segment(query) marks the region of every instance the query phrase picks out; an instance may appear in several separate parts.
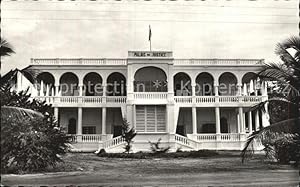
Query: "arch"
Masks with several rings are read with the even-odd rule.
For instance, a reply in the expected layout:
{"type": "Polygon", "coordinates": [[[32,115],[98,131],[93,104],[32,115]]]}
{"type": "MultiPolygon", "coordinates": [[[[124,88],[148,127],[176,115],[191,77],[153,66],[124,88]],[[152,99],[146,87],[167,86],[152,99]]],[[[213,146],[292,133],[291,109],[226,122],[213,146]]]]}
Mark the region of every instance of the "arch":
{"type": "Polygon", "coordinates": [[[195,87],[196,95],[199,96],[205,96],[214,95],[214,80],[213,76],[209,73],[205,72],[203,72],[199,74],[198,75],[196,78],[196,89],[195,87]]]}
{"type": "Polygon", "coordinates": [[[137,92],[167,92],[167,76],[165,72],[160,68],[152,66],[146,66],[148,67],[144,67],[137,70],[134,76],[134,91],[137,92]]]}
{"type": "Polygon", "coordinates": [[[77,129],[76,125],[77,127],[76,119],[75,118],[71,118],[69,119],[68,128],[68,134],[76,134],[77,129]]]}
{"type": "Polygon", "coordinates": [[[222,74],[221,75],[219,78],[219,95],[236,95],[237,93],[237,85],[238,81],[236,76],[232,73],[228,72],[226,72],[222,74]]]}
{"type": "Polygon", "coordinates": [[[174,79],[174,95],[177,96],[191,96],[192,94],[191,78],[190,77],[187,73],[181,72],[180,72],[176,74],[173,79],[174,79]]]}
{"type": "Polygon", "coordinates": [[[51,73],[47,72],[43,72],[39,74],[38,74],[36,78],[37,82],[39,85],[38,89],[40,93],[41,90],[42,91],[44,92],[39,94],[42,95],[40,94],[46,95],[48,91],[48,96],[49,94],[50,96],[54,95],[55,91],[55,79],[53,75],[51,73]],[[43,85],[43,88],[40,87],[43,85]],[[48,89],[50,90],[47,91],[47,89],[48,89]]]}
{"type": "Polygon", "coordinates": [[[114,72],[109,75],[107,79],[107,96],[125,96],[127,95],[126,84],[126,77],[122,74],[118,72],[114,72]]]}
{"type": "Polygon", "coordinates": [[[74,73],[70,72],[65,72],[60,78],[60,87],[61,95],[64,96],[77,96],[79,95],[79,91],[78,86],[79,80],[77,76],[74,73]]]}
{"type": "Polygon", "coordinates": [[[257,76],[257,74],[253,72],[249,72],[245,74],[244,75],[242,78],[242,84],[246,83],[246,84],[250,83],[251,80],[256,80],[257,76]]]}
{"type": "Polygon", "coordinates": [[[102,79],[102,78],[98,73],[94,72],[90,72],[84,76],[83,82],[84,86],[83,93],[85,96],[101,96],[103,94],[102,79]]]}

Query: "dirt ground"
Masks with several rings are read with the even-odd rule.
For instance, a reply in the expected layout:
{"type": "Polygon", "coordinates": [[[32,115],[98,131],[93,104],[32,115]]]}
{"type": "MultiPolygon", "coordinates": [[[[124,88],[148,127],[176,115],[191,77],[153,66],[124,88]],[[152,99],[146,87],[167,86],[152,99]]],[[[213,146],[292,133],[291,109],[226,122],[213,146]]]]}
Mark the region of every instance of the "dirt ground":
{"type": "Polygon", "coordinates": [[[87,186],[147,186],[297,186],[299,183],[299,174],[297,169],[287,165],[280,165],[264,162],[257,158],[242,164],[240,157],[236,156],[223,155],[207,158],[175,158],[170,159],[164,158],[142,159],[106,158],[102,158],[90,153],[74,153],[64,156],[65,163],[60,165],[58,172],[20,175],[2,175],[2,185],[13,186],[33,186],[49,185],[54,186],[70,186],[74,185],[87,186]]]}

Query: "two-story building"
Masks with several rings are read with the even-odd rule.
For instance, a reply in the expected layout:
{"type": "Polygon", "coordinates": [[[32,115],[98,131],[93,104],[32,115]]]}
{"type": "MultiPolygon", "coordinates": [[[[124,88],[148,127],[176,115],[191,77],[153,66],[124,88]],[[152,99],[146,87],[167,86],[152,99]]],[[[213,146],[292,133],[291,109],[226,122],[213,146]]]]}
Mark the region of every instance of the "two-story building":
{"type": "Polygon", "coordinates": [[[52,104],[54,109],[54,113],[59,123],[68,133],[73,135],[73,149],[79,151],[95,151],[102,148],[112,152],[123,150],[124,143],[121,137],[122,118],[126,118],[138,133],[134,140],[133,151],[150,151],[149,141],[153,142],[161,138],[162,146],[170,146],[173,152],[177,149],[190,150],[208,149],[217,150],[242,150],[248,134],[259,129],[260,127],[269,125],[267,114],[259,112],[250,112],[250,107],[262,101],[267,99],[267,90],[265,84],[255,78],[255,73],[259,71],[263,63],[264,59],[174,59],[171,51],[128,51],[128,58],[122,59],[100,59],[96,58],[82,59],[32,59],[30,69],[38,70],[37,83],[33,96],[52,104]]]}

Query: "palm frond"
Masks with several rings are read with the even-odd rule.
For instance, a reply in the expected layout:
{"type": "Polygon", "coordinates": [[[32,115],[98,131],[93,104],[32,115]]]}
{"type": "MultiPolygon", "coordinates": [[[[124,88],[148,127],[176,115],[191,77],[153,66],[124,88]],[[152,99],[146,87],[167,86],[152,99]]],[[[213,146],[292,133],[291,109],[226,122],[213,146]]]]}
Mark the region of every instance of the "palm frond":
{"type": "Polygon", "coordinates": [[[42,113],[29,109],[21,108],[22,107],[6,106],[2,106],[1,109],[1,118],[15,118],[19,120],[17,121],[23,121],[25,117],[34,118],[42,118],[44,117],[42,113]]]}
{"type": "Polygon", "coordinates": [[[15,53],[15,50],[14,52],[13,48],[5,39],[1,38],[0,54],[2,56],[9,56],[13,53],[15,53]]]}
{"type": "Polygon", "coordinates": [[[300,117],[296,118],[294,118],[275,123],[269,126],[263,128],[259,131],[257,131],[251,134],[248,138],[244,148],[242,151],[241,155],[242,159],[242,162],[244,162],[246,158],[250,157],[254,154],[255,148],[256,147],[260,145],[262,145],[262,140],[266,134],[267,133],[278,133],[295,134],[295,129],[298,127],[296,127],[300,122],[300,117]]]}

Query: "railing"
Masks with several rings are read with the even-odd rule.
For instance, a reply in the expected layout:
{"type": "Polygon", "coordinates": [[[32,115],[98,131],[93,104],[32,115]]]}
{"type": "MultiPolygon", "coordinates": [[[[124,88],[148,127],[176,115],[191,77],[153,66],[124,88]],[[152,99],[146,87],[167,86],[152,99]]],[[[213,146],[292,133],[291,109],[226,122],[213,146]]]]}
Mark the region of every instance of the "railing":
{"type": "Polygon", "coordinates": [[[196,140],[201,142],[202,141],[216,141],[216,134],[197,134],[196,136],[196,140]]]}
{"type": "Polygon", "coordinates": [[[165,92],[135,92],[134,95],[134,99],[167,99],[167,93],[165,92]]]}
{"type": "Polygon", "coordinates": [[[197,148],[197,142],[196,142],[193,140],[189,139],[186,137],[176,134],[175,135],[175,142],[182,144],[189,147],[196,148],[197,148]]]}
{"type": "Polygon", "coordinates": [[[226,102],[239,102],[239,96],[219,96],[219,102],[223,103],[226,102]]]}
{"type": "Polygon", "coordinates": [[[263,100],[261,96],[243,96],[242,99],[243,102],[262,102],[262,100],[263,100]]]}
{"type": "Polygon", "coordinates": [[[215,100],[215,96],[196,96],[195,100],[196,98],[196,103],[213,103],[217,100],[215,100]]]}
{"type": "Polygon", "coordinates": [[[45,101],[48,103],[66,103],[70,104],[83,103],[105,103],[126,103],[127,97],[125,96],[105,96],[107,97],[101,96],[36,96],[33,98],[38,99],[44,101],[45,101]]]}
{"type": "Polygon", "coordinates": [[[103,142],[103,149],[111,148],[112,147],[125,143],[125,139],[123,138],[121,137],[123,136],[119,136],[114,138],[103,142]]]}
{"type": "Polygon", "coordinates": [[[31,64],[36,65],[127,65],[127,59],[109,59],[83,58],[74,58],[66,59],[68,58],[61,59],[46,58],[42,59],[31,59],[31,64]]]}
{"type": "Polygon", "coordinates": [[[102,139],[101,135],[97,134],[86,134],[82,135],[71,135],[71,142],[77,143],[78,142],[98,142],[102,141],[102,139]]]}
{"type": "Polygon", "coordinates": [[[174,59],[174,65],[179,65],[177,66],[184,65],[222,65],[262,65],[264,61],[263,59],[174,59]]]}
{"type": "Polygon", "coordinates": [[[221,134],[221,141],[239,141],[240,139],[240,135],[236,133],[231,133],[229,134],[221,134]]]}
{"type": "Polygon", "coordinates": [[[103,103],[103,99],[105,99],[101,96],[88,96],[86,97],[81,97],[83,98],[82,102],[85,103],[103,103]]]}
{"type": "Polygon", "coordinates": [[[174,96],[174,99],[176,103],[192,103],[192,96],[174,96]]]}
{"type": "Polygon", "coordinates": [[[127,97],[125,96],[109,96],[106,98],[106,102],[109,103],[126,103],[126,101],[127,97]]]}

